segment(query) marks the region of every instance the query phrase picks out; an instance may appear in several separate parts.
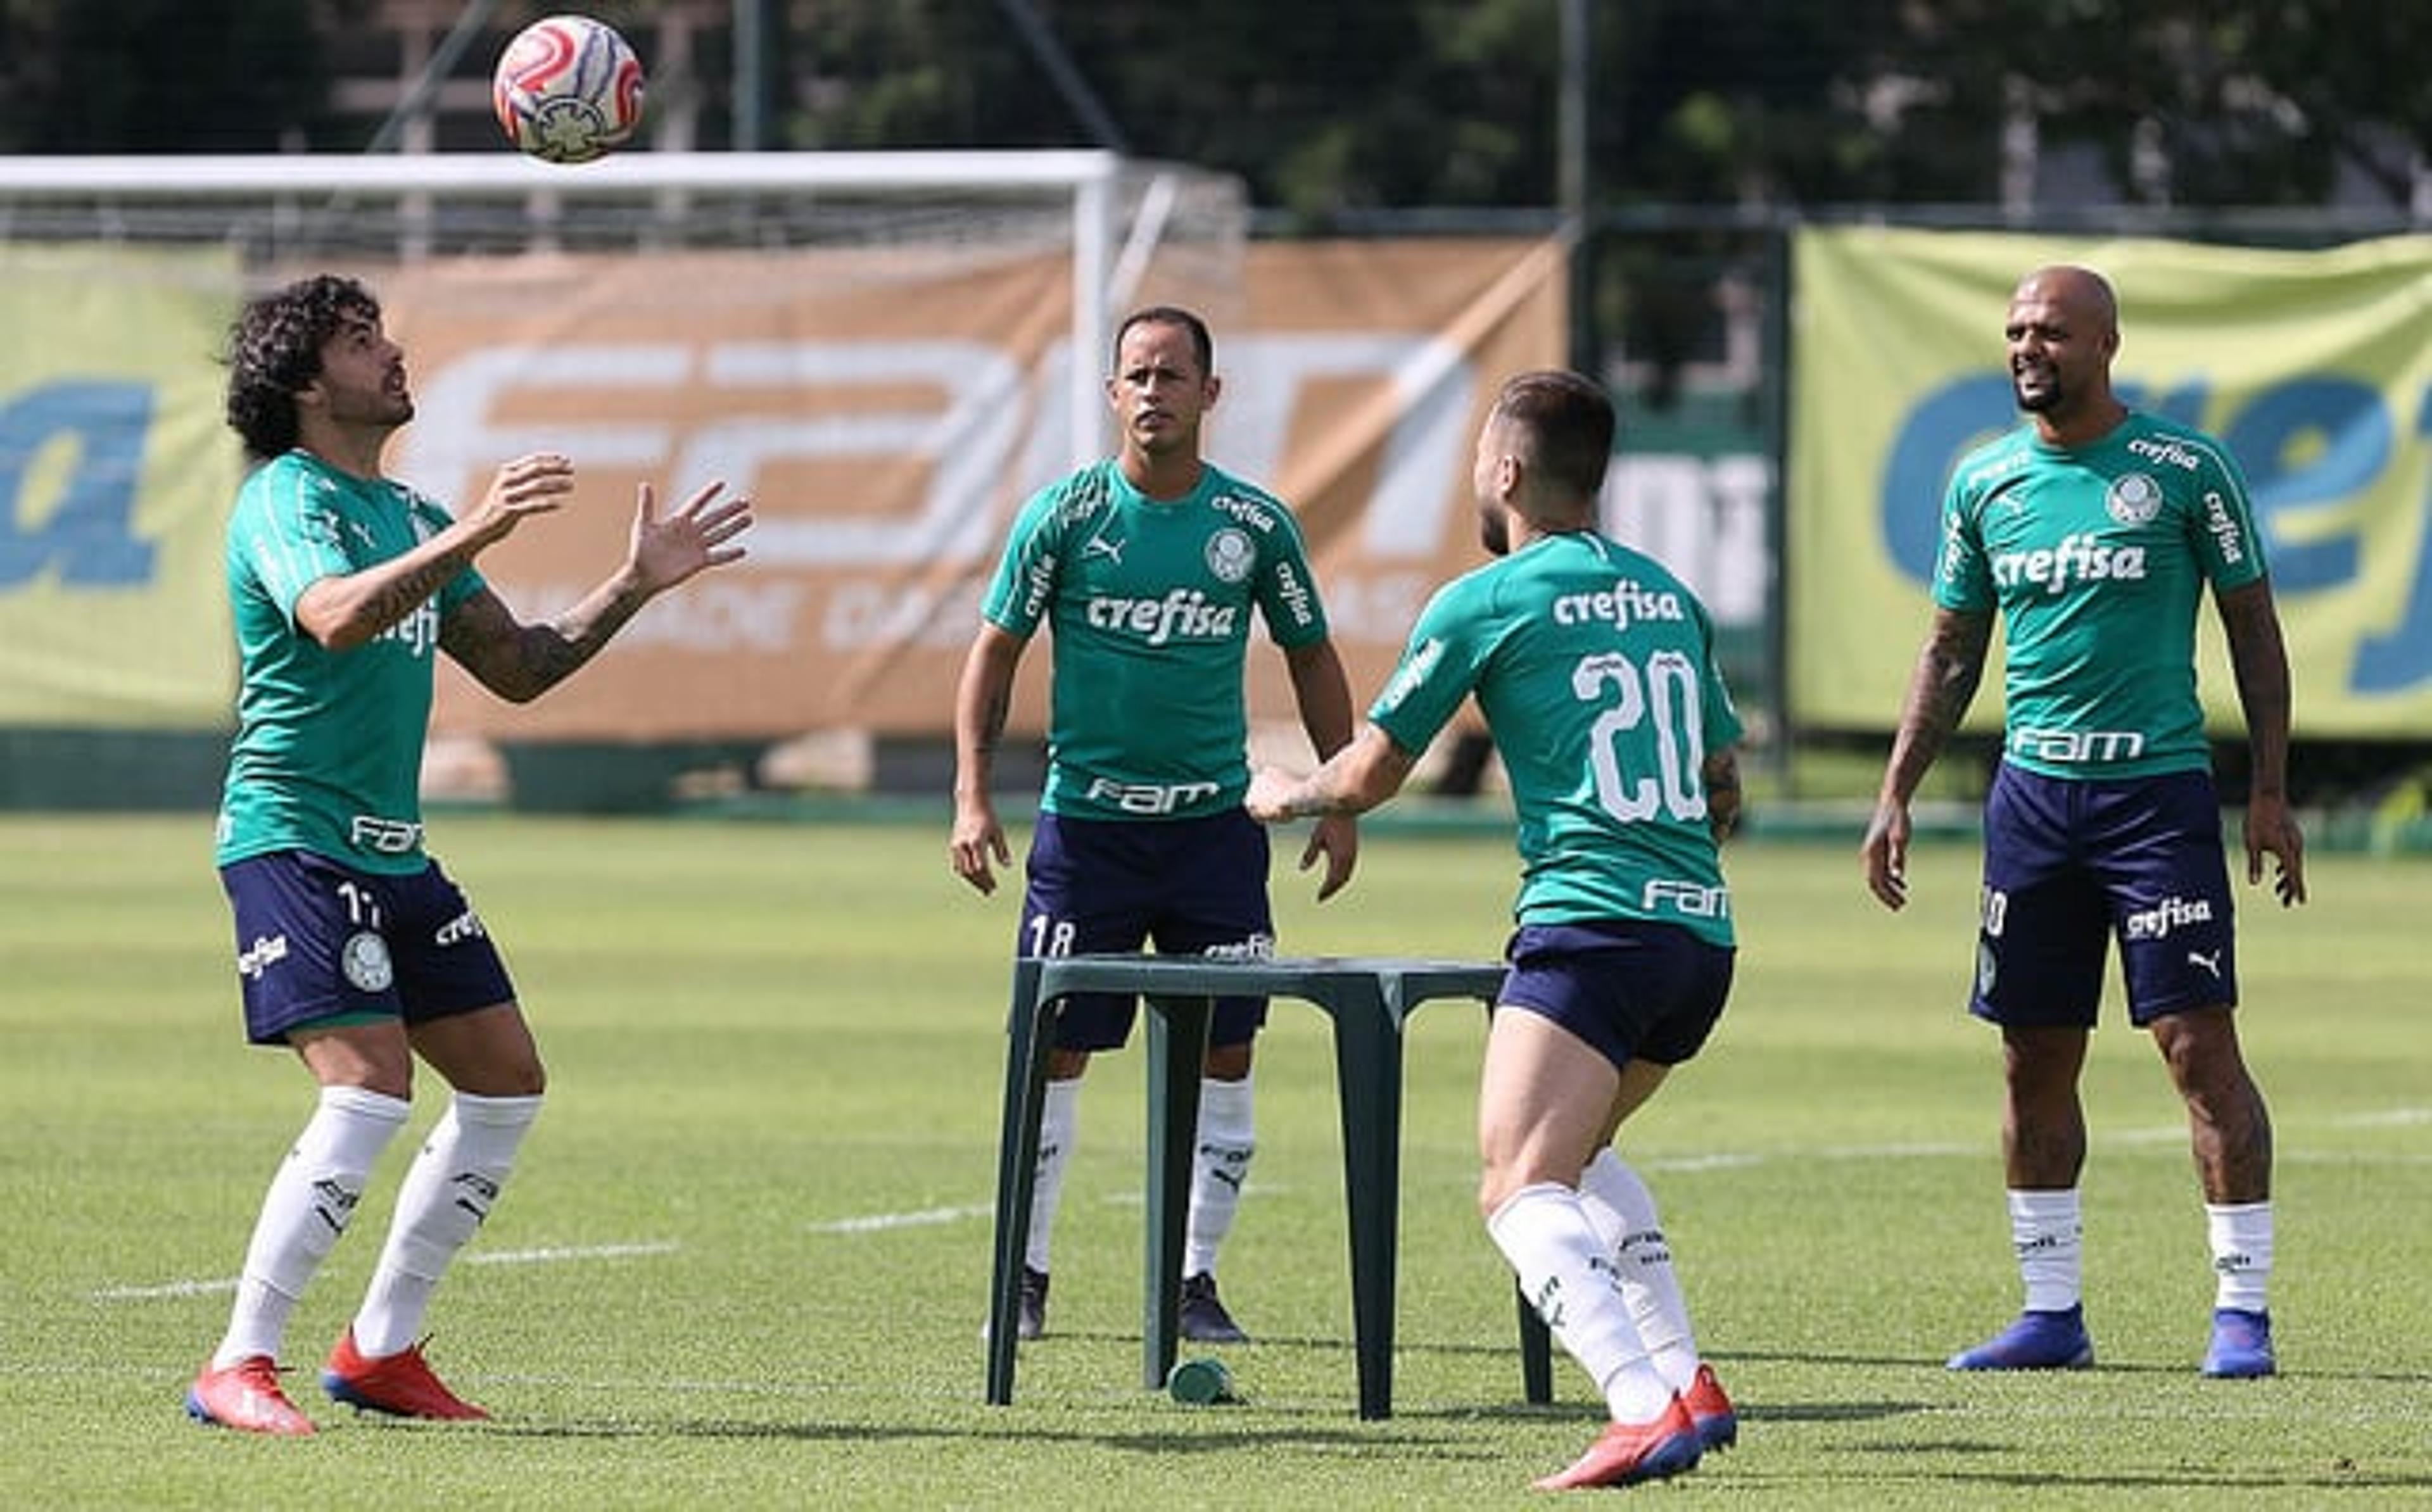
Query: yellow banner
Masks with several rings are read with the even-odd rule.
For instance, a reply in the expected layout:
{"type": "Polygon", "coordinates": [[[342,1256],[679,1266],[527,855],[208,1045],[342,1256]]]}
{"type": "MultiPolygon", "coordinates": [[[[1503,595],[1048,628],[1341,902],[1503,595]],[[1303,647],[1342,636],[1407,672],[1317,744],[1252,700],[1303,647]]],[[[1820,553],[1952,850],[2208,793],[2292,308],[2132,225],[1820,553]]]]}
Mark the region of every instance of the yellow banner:
{"type": "MultiPolygon", "coordinates": [[[[713,477],[752,496],[758,516],[745,561],[652,604],[600,660],[540,702],[511,708],[446,675],[434,721],[440,731],[516,740],[782,736],[827,728],[935,735],[951,728],[953,690],[987,580],[1021,499],[1070,467],[1070,277],[1063,259],[805,249],[780,256],[719,252],[444,261],[365,272],[408,358],[418,411],[389,460],[394,472],[461,510],[508,457],[545,446],[574,458],[580,485],[576,508],[532,522],[481,559],[494,588],[527,618],[571,604],[621,554],[636,484],[648,479],[665,499],[713,477]]],[[[1467,493],[1471,432],[1504,375],[1561,361],[1564,315],[1561,252],[1552,243],[1449,241],[1252,246],[1237,311],[1211,311],[1222,395],[1207,432],[1212,459],[1279,492],[1300,513],[1357,697],[1381,685],[1428,590],[1482,559],[1467,493]]],[[[1253,715],[1288,719],[1293,707],[1279,654],[1261,645],[1251,656],[1253,715]]],[[[1045,655],[1026,657],[1016,724],[1043,725],[1045,655]]],[[[1154,266],[1138,302],[1194,301],[1160,286],[1154,266]]],[[[1108,353],[1080,356],[1098,374],[1108,353]]]]}
{"type": "MultiPolygon", "coordinates": [[[[2432,726],[2432,237],[2390,238],[2320,252],[2261,251],[2145,240],[2097,241],[1859,228],[1805,230],[1796,238],[1791,422],[1785,492],[1788,675],[1794,718],[1809,729],[1883,730],[1893,725],[1931,611],[1927,589],[1948,470],[1968,447],[2016,424],[2001,332],[2009,296],[2021,274],[2051,261],[2085,263],[2106,275],[2120,296],[2122,341],[2113,380],[2127,403],[2202,427],[2221,439],[2245,469],[2289,647],[2300,736],[2419,736],[2432,726]]],[[[2217,730],[2235,731],[2238,704],[2216,627],[2206,615],[2203,686],[2217,730]]],[[[1987,729],[1999,722],[1998,686],[1990,674],[1970,723],[1987,729]]]]}
{"type": "Polygon", "coordinates": [[[232,253],[0,244],[0,724],[48,728],[200,730],[230,723],[234,662],[222,568],[222,523],[240,473],[239,451],[221,421],[222,372],[211,359],[222,347],[242,287],[232,253]]]}

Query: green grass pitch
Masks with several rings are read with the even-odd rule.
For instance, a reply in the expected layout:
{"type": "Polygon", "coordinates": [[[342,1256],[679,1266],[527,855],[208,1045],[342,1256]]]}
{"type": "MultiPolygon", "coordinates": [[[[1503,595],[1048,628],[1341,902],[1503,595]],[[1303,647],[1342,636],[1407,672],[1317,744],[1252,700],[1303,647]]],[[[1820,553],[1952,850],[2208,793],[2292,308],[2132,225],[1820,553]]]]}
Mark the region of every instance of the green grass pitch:
{"type": "MultiPolygon", "coordinates": [[[[981,1343],[1013,895],[982,901],[951,878],[936,826],[437,816],[436,845],[506,947],[554,1075],[548,1109],[495,1216],[437,1300],[431,1358],[496,1422],[456,1427],[359,1420],[322,1398],[313,1373],[363,1289],[413,1137],[398,1140],[291,1334],[292,1393],[324,1428],[312,1441],[261,1442],[187,1423],[180,1393],[218,1332],[262,1181],[310,1107],[309,1084],[288,1056],[244,1048],[206,817],[0,817],[0,1504],[27,1507],[1517,1507],[1597,1429],[1598,1404],[1565,1358],[1551,1408],[1522,1402],[1509,1279],[1474,1214],[1471,1115],[1482,1015],[1438,1002],[1413,1019],[1409,1060],[1394,1418],[1357,1420],[1332,1057],[1317,1013],[1279,1001],[1258,1059],[1260,1153],[1223,1272],[1228,1301],[1259,1342],[1224,1352],[1245,1403],[1194,1410],[1138,1385],[1142,1115],[1138,1047],[1093,1068],[1057,1246],[1051,1337],[1023,1349],[1013,1405],[986,1405],[981,1343]]],[[[1704,1345],[1743,1408],[1741,1446],[1650,1496],[1668,1507],[2356,1507],[2432,1504],[2432,1021],[2425,963],[2432,865],[2322,855],[2303,910],[2242,893],[2245,1038],[2278,1126],[2278,1380],[2198,1379],[2211,1286],[2182,1115],[2149,1044],[2109,1005],[2088,1066],[2087,1302],[2100,1369],[2007,1379],[1951,1375],[1940,1362],[2015,1310],[1997,1146],[1998,1047],[1958,1006],[1970,966],[1976,852],[1962,843],[1919,851],[1911,910],[1889,916],[1866,897],[1849,843],[1750,842],[1730,857],[1744,945],[1735,1001],[1711,1047],[1623,1136],[1658,1194],[1704,1345]]],[[[1275,879],[1286,950],[1490,957],[1500,948],[1514,869],[1507,839],[1373,826],[1353,891],[1321,908],[1281,838],[1275,879]]],[[[439,1087],[425,1080],[414,1131],[435,1116],[439,1087]]]]}

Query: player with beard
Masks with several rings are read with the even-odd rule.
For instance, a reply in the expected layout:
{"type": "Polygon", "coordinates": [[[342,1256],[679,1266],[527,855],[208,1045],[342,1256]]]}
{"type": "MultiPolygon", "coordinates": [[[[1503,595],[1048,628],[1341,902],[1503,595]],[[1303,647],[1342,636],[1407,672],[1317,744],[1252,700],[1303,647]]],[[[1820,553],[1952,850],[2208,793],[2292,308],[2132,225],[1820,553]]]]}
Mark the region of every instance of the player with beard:
{"type": "Polygon", "coordinates": [[[2112,941],[2118,945],[2131,1024],[2148,1031],[2187,1111],[2217,1288],[2204,1375],[2252,1378],[2276,1369],[2266,1294],[2273,1252],[2272,1124],[2238,1045],[2232,895],[2194,663],[2196,611],[2208,589],[2226,634],[2250,748],[2243,840],[2249,884],[2261,883],[2270,855],[2282,905],[2305,900],[2302,833],[2288,802],[2290,675],[2262,550],[2236,460],[2206,433],[2125,406],[2109,377],[2120,342],[2116,296],[2104,278],[2080,266],[2051,266],[2028,274],[2008,305],[2005,338],[2017,402],[2028,423],[1961,459],[1944,498],[1933,623],[1906,697],[1861,855],[1869,890],[1889,909],[1905,904],[1911,798],[1978,689],[1997,615],[2006,635],[2003,751],[1984,804],[1983,888],[1971,1012],[2000,1028],[2004,1052],[2003,1154],[2011,1229],[2025,1295],[2021,1316],[2000,1335],[1950,1359],[1953,1370],[2081,1368],[2094,1360],[2082,1303],[2080,1182],[2088,1142],[2078,1087],[2112,941]]]}
{"type": "Polygon", "coordinates": [[[1261,821],[1364,813],[1397,793],[1428,744],[1473,697],[1509,771],[1524,876],[1479,1080],[1480,1202],[1488,1232],[1554,1335],[1596,1383],[1609,1409],[1609,1426],[1574,1464],[1536,1483],[1542,1490],[1625,1485],[1678,1474],[1737,1439],[1737,1411],[1699,1352],[1651,1191],[1613,1144],[1621,1126],[1703,1047],[1727,1004],[1737,946],[1718,846],[1739,815],[1738,720],[1714,656],[1713,623],[1697,598],[1662,564],[1598,531],[1599,491],[1612,455],[1616,415],[1602,389],[1573,372],[1530,372],[1505,382],[1477,437],[1471,481],[1484,546],[1496,559],[1444,585],[1420,613],[1399,665],[1353,744],[1304,779],[1261,767],[1247,804],[1261,821]]]}
{"type": "Polygon", "coordinates": [[[353,279],[320,275],[249,302],[231,334],[226,415],[255,465],[242,485],[228,523],[226,565],[240,662],[236,732],[219,815],[215,859],[232,912],[248,1040],[292,1050],[318,1085],[317,1107],[271,1179],[252,1233],[226,1334],[186,1396],[194,1419],[240,1431],[298,1436],[315,1429],[281,1390],[278,1361],[291,1314],[354,1213],[376,1160],[407,1122],[416,1058],[450,1084],[450,1102],[407,1171],[366,1296],[321,1372],[329,1395],[356,1408],[432,1420],[487,1417],[441,1383],[423,1357],[423,1319],[442,1274],[493,1208],[543,1100],[545,1071],[511,981],[480,916],[424,845],[418,783],[438,652],[444,651],[498,697],[527,702],[576,672],[655,596],[741,556],[752,508],[712,482],[664,517],[643,484],[622,564],[588,595],[548,622],[519,621],[473,566],[480,553],[571,502],[575,472],[566,456],[537,453],[507,462],[462,518],[382,472],[385,443],[415,413],[402,350],[385,332],[378,301],[353,279]]]}

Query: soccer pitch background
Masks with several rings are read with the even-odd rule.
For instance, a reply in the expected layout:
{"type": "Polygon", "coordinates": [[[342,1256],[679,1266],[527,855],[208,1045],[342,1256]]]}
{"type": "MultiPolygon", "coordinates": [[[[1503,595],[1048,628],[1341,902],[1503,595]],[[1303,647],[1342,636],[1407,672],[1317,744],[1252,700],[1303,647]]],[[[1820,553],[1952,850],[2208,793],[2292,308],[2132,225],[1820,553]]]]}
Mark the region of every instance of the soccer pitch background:
{"type": "MultiPolygon", "coordinates": [[[[262,1185],[312,1103],[293,1057],[244,1047],[207,817],[0,815],[0,1503],[24,1507],[1516,1506],[1595,1435],[1602,1411],[1577,1368],[1558,1354],[1554,1406],[1523,1403],[1509,1276],[1475,1216],[1472,1112],[1483,1016],[1458,1001],[1420,1009],[1408,1043],[1394,1418],[1357,1421],[1333,1055],[1318,1011],[1279,1000],[1258,1063],[1259,1155],[1221,1275],[1254,1344],[1222,1352],[1247,1403],[1191,1409],[1139,1387],[1142,1039],[1092,1067],[1056,1247],[1049,1337],[1023,1348],[1011,1407],[986,1406],[982,1343],[1014,895],[979,899],[948,873],[943,809],[933,826],[436,815],[433,843],[504,946],[552,1073],[549,1104],[491,1222],[450,1274],[430,1317],[435,1367],[496,1421],[448,1426],[357,1418],[319,1393],[316,1369],[362,1294],[403,1167],[445,1095],[432,1076],[289,1335],[290,1394],[323,1428],[311,1441],[261,1441],[188,1423],[180,1395],[219,1332],[262,1185]]],[[[1974,845],[1919,844],[1910,909],[1891,916],[1864,893],[1852,832],[1845,842],[1751,841],[1727,853],[1744,946],[1732,1006],[1709,1048],[1622,1136],[1657,1194],[1703,1345],[1742,1409],[1741,1445],[1649,1496],[1667,1505],[2354,1507],[2432,1504],[2432,1302],[2422,1283],[2432,1217],[2432,1062],[2423,920],[2432,916],[2432,864],[2316,855],[2309,905],[2285,913],[2241,884],[2242,1033],[2277,1126],[2277,1380],[2209,1383],[2196,1377],[2212,1292],[2183,1113],[2150,1044],[2110,1000],[2087,1065],[2086,1302],[2098,1369],[2062,1375],[1954,1376],[1940,1362],[2006,1320],[2018,1300],[2000,1188],[1998,1039],[1960,1008],[1973,949],[1974,845]]],[[[1321,908],[1294,863],[1305,829],[1278,835],[1274,880],[1285,951],[1494,957],[1515,879],[1508,838],[1375,824],[1351,891],[1321,908]]]]}

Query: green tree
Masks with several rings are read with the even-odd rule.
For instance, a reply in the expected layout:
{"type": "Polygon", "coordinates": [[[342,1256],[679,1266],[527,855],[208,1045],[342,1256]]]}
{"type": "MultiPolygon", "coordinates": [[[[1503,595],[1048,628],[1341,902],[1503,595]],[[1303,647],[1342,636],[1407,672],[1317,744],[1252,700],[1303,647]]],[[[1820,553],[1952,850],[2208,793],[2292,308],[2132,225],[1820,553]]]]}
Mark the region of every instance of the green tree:
{"type": "MultiPolygon", "coordinates": [[[[2126,197],[2186,205],[2308,205],[2361,184],[2404,206],[2432,127],[2432,99],[2416,64],[2432,54],[2432,5],[2367,0],[1591,0],[1589,167],[1598,202],[1775,205],[1986,203],[2001,194],[2005,133],[2030,120],[2045,155],[2091,149],[2126,197]]],[[[765,0],[772,142],[802,149],[1106,145],[1092,119],[1112,119],[1127,150],[1238,173],[1257,204],[1310,225],[1377,210],[1543,210],[1557,201],[1563,0],[1241,0],[1210,8],[1112,0],[765,0]],[[1089,92],[1089,109],[1040,59],[1040,33],[1089,92]]],[[[0,152],[348,150],[328,125],[328,63],[339,34],[374,19],[375,0],[0,0],[0,152]]],[[[612,9],[647,23],[650,0],[612,9]]]]}
{"type": "Polygon", "coordinates": [[[23,154],[270,152],[303,142],[324,113],[323,31],[329,8],[302,0],[9,0],[0,15],[0,149],[23,154]]]}

